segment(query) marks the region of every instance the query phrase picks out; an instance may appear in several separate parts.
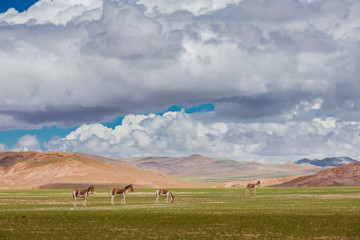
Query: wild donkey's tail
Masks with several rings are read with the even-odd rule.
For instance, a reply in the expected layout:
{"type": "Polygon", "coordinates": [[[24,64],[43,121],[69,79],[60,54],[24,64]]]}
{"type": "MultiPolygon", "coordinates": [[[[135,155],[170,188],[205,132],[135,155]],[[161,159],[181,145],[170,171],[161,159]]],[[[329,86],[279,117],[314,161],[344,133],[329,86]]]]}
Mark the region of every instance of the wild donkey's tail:
{"type": "Polygon", "coordinates": [[[171,199],[172,199],[171,201],[173,204],[174,200],[174,197],[172,193],[170,191],[171,199]]]}

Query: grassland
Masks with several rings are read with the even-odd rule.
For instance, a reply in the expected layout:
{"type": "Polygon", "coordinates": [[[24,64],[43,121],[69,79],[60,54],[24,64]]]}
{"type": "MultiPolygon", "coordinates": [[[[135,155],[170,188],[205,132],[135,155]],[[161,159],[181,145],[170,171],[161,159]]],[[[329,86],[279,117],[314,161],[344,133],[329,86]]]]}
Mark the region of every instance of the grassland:
{"type": "Polygon", "coordinates": [[[110,194],[105,190],[96,190],[95,194],[89,198],[87,207],[82,206],[82,200],[78,200],[78,206],[74,210],[71,195],[71,190],[0,190],[0,239],[360,239],[360,187],[296,188],[274,188],[260,187],[257,195],[245,196],[245,189],[172,189],[175,199],[175,203],[171,204],[160,203],[155,205],[155,191],[147,189],[135,189],[134,193],[128,194],[126,201],[127,205],[120,205],[120,198],[115,199],[115,205],[110,205],[110,194]]]}

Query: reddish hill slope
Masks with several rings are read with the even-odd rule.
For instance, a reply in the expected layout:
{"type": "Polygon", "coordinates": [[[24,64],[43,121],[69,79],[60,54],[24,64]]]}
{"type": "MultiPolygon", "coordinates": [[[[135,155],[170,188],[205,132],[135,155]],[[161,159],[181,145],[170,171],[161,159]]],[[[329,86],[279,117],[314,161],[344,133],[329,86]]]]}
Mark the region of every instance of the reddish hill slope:
{"type": "Polygon", "coordinates": [[[70,153],[62,153],[58,152],[52,153],[26,152],[0,152],[0,188],[38,188],[48,184],[61,183],[79,183],[104,184],[115,183],[119,185],[132,183],[136,186],[143,187],[187,187],[189,183],[179,180],[157,171],[143,170],[127,164],[121,165],[94,160],[82,155],[70,153]]]}
{"type": "Polygon", "coordinates": [[[293,180],[277,185],[273,186],[286,187],[314,187],[337,186],[356,186],[360,185],[360,162],[352,163],[343,165],[333,168],[324,170],[317,173],[313,175],[300,177],[293,180]]]}

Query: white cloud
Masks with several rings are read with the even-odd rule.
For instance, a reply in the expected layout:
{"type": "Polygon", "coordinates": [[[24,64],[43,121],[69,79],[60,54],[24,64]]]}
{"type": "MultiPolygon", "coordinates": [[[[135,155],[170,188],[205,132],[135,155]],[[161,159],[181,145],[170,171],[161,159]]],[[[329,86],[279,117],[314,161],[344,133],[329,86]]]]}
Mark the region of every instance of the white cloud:
{"type": "MultiPolygon", "coordinates": [[[[45,144],[45,150],[50,151],[67,151],[72,152],[77,151],[117,158],[145,156],[179,156],[197,153],[210,156],[221,157],[226,157],[238,160],[247,160],[256,159],[264,161],[279,161],[296,160],[305,156],[316,157],[337,156],[348,156],[359,158],[360,152],[357,147],[360,142],[358,135],[360,128],[360,123],[336,122],[335,118],[327,121],[332,123],[331,128],[324,122],[317,120],[310,122],[291,121],[284,124],[274,123],[234,123],[217,122],[211,123],[202,121],[197,116],[187,114],[183,112],[169,112],[162,115],[129,115],[124,118],[123,124],[111,129],[99,124],[93,124],[83,125],[64,138],[54,139],[45,144]]],[[[201,113],[210,116],[213,113],[201,113]]]]}
{"type": "Polygon", "coordinates": [[[320,123],[323,127],[327,129],[336,128],[336,124],[337,120],[333,118],[331,118],[329,117],[324,120],[317,118],[314,119],[314,122],[316,122],[320,123]]]}
{"type": "Polygon", "coordinates": [[[73,20],[77,20],[79,17],[82,21],[87,20],[94,20],[99,19],[101,14],[102,0],[40,0],[32,6],[26,11],[19,13],[13,8],[2,14],[0,14],[0,22],[3,21],[7,22],[11,24],[23,24],[27,23],[32,24],[45,24],[50,23],[58,25],[60,24],[64,25],[73,20]]]}
{"type": "Polygon", "coordinates": [[[225,7],[229,4],[234,4],[239,2],[242,0],[221,0],[223,1],[215,0],[196,0],[198,1],[190,0],[184,0],[180,1],[174,0],[140,0],[139,3],[145,5],[147,8],[147,14],[153,13],[154,10],[162,12],[168,14],[172,13],[176,11],[188,11],[196,15],[202,14],[216,10],[221,9],[225,7]]]}
{"type": "Polygon", "coordinates": [[[0,143],[0,152],[7,151],[8,147],[4,144],[0,143]]]}
{"type": "Polygon", "coordinates": [[[41,151],[40,143],[36,135],[24,135],[24,136],[20,138],[16,144],[9,150],[11,151],[41,151]]]}
{"type": "Polygon", "coordinates": [[[169,49],[174,49],[175,53],[180,50],[181,36],[175,32],[163,32],[162,26],[156,20],[146,17],[143,9],[138,5],[119,2],[104,1],[101,20],[92,23],[86,28],[89,36],[86,46],[87,51],[97,52],[104,56],[108,56],[123,59],[140,59],[144,58],[157,59],[173,57],[174,52],[169,49]]]}

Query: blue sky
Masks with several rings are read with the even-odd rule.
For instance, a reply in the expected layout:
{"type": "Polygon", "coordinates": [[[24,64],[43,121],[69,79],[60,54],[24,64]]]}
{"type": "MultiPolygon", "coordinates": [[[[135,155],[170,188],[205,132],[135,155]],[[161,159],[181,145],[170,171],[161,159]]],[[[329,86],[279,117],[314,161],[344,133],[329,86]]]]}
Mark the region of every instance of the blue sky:
{"type": "Polygon", "coordinates": [[[216,157],[226,157],[238,160],[253,160],[282,162],[304,158],[318,158],[336,156],[348,156],[360,160],[360,98],[358,92],[360,88],[360,50],[358,42],[360,34],[360,1],[316,0],[267,0],[263,1],[245,0],[185,0],[179,1],[157,0],[120,1],[110,0],[37,1],[36,7],[31,1],[2,1],[0,13],[0,82],[0,151],[54,151],[83,152],[110,157],[163,156],[176,156],[196,153],[216,157]],[[18,11],[6,10],[14,6],[18,11]]]}
{"type": "Polygon", "coordinates": [[[10,8],[14,8],[18,11],[21,12],[25,10],[26,10],[36,2],[38,2],[35,0],[2,0],[0,3],[0,12],[5,12],[10,8]]]}

